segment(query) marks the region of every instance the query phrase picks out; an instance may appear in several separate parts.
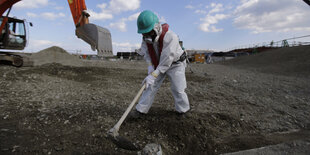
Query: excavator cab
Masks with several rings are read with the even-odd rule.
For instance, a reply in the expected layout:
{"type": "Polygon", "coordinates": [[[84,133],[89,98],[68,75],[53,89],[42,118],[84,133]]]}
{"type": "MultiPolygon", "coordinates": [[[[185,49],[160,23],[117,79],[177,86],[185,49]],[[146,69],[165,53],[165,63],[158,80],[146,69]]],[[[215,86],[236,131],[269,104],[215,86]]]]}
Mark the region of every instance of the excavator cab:
{"type": "Polygon", "coordinates": [[[0,37],[0,49],[22,50],[25,48],[27,42],[26,31],[25,22],[24,20],[8,17],[1,17],[0,20],[0,26],[4,20],[4,18],[7,18],[7,22],[6,22],[4,27],[2,30],[0,37]]]}

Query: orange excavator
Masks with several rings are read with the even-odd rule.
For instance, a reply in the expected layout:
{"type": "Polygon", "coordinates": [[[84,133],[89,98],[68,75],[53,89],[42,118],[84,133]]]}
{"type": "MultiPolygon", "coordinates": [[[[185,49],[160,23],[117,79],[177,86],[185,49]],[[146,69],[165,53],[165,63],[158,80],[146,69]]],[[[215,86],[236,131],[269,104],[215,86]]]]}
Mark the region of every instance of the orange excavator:
{"type": "MultiPolygon", "coordinates": [[[[76,36],[84,41],[90,45],[92,50],[97,50],[98,56],[112,55],[112,42],[110,30],[91,23],[89,23],[88,17],[91,16],[87,13],[87,9],[84,0],[68,0],[68,2],[71,12],[75,26],[76,27],[75,32],[76,36]]],[[[12,6],[22,0],[0,0],[0,49],[11,50],[23,50],[26,46],[27,41],[26,24],[25,20],[9,17],[12,6]],[[6,15],[2,15],[5,13],[6,11],[6,15]]],[[[4,61],[8,62],[14,66],[19,67],[23,66],[23,57],[19,55],[14,52],[8,52],[0,51],[0,61],[4,61]]],[[[32,26],[32,23],[29,24],[32,26]]]]}

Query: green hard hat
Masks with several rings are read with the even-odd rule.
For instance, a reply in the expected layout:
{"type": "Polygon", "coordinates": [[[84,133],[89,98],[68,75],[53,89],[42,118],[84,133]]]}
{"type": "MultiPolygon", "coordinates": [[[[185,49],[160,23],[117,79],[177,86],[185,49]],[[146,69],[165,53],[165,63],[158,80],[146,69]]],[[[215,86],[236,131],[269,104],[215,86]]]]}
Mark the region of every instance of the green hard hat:
{"type": "Polygon", "coordinates": [[[138,32],[138,33],[142,34],[140,33],[147,33],[151,31],[154,27],[155,24],[159,22],[157,15],[155,15],[152,11],[146,10],[142,12],[141,12],[137,20],[138,32]]]}

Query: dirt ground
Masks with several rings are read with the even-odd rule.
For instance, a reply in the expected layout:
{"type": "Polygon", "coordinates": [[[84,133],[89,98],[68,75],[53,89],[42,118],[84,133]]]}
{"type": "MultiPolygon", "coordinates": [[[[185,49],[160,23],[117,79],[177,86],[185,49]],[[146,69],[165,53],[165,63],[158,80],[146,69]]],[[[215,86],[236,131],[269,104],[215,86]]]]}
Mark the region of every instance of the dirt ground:
{"type": "MultiPolygon", "coordinates": [[[[300,47],[286,48],[238,58],[227,62],[214,64],[190,64],[195,73],[190,73],[188,67],[186,72],[187,84],[187,91],[191,106],[190,114],[185,116],[177,115],[174,109],[173,98],[170,91],[170,85],[167,78],[163,84],[148,115],[137,119],[130,118],[126,119],[120,130],[120,135],[124,136],[143,148],[147,143],[155,143],[160,144],[165,154],[217,154],[233,152],[296,140],[310,140],[310,45],[300,47]]],[[[0,154],[137,154],[137,151],[130,151],[119,148],[106,138],[108,130],[117,122],[140,88],[147,71],[147,65],[142,61],[84,61],[81,66],[65,66],[58,63],[45,64],[40,66],[15,68],[11,66],[0,65],[0,154]]]]}

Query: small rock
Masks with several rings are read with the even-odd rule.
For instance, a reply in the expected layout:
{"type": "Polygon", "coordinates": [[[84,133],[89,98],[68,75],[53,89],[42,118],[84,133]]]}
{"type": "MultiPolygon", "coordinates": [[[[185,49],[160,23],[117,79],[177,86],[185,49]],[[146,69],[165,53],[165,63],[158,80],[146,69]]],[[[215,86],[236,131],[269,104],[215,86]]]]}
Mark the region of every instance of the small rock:
{"type": "Polygon", "coordinates": [[[10,130],[8,129],[1,129],[0,131],[6,132],[10,130]]]}
{"type": "Polygon", "coordinates": [[[17,145],[14,145],[13,148],[12,152],[15,152],[17,148],[21,147],[17,145]]]}
{"type": "Polygon", "coordinates": [[[182,143],[180,144],[182,148],[185,148],[185,145],[186,144],[182,143]]]}
{"type": "Polygon", "coordinates": [[[8,118],[9,116],[10,115],[5,115],[7,116],[3,117],[4,120],[8,118]]]}
{"type": "Polygon", "coordinates": [[[69,120],[67,120],[63,123],[66,124],[70,123],[69,122],[69,120]]]}
{"type": "Polygon", "coordinates": [[[63,148],[59,146],[56,146],[55,149],[56,151],[60,151],[64,149],[63,148]]]}
{"type": "Polygon", "coordinates": [[[162,152],[161,146],[159,144],[151,143],[152,144],[148,144],[145,146],[140,154],[143,155],[160,155],[164,154],[162,152]]]}
{"type": "Polygon", "coordinates": [[[48,150],[47,149],[43,149],[43,153],[46,154],[48,150]]]}

